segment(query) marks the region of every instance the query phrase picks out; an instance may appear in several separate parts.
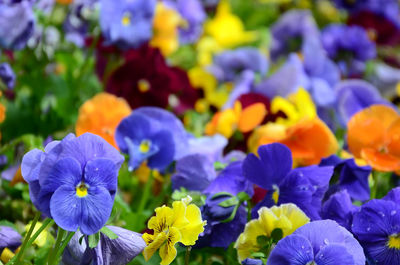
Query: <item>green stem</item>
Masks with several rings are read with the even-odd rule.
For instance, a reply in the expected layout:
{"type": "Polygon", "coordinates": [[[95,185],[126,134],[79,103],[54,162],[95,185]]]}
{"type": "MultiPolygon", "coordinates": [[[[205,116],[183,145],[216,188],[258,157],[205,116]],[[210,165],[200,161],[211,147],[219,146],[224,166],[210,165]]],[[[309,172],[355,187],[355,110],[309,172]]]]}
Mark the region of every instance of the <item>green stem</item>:
{"type": "Polygon", "coordinates": [[[185,265],[189,265],[190,255],[191,249],[190,245],[189,247],[187,247],[185,255],[185,265]]]}
{"type": "Polygon", "coordinates": [[[18,253],[15,258],[15,262],[10,263],[13,264],[17,264],[20,262],[24,255],[25,249],[31,245],[29,244],[28,243],[30,238],[36,225],[38,221],[41,216],[41,213],[39,212],[35,215],[34,219],[31,224],[30,228],[27,233],[21,247],[19,252],[18,253]]]}
{"type": "Polygon", "coordinates": [[[54,262],[57,262],[62,254],[63,254],[63,252],[65,248],[68,244],[72,238],[74,236],[75,232],[69,232],[65,240],[64,240],[57,253],[54,260],[56,261],[54,262]]]}
{"type": "Polygon", "coordinates": [[[376,171],[372,171],[372,181],[373,181],[371,189],[371,199],[375,199],[376,197],[377,190],[378,184],[378,173],[377,175],[376,171]]]}
{"type": "Polygon", "coordinates": [[[28,242],[28,245],[34,244],[33,243],[41,233],[44,230],[49,226],[52,226],[54,224],[54,220],[49,218],[45,220],[42,225],[35,233],[28,242]]]}
{"type": "Polygon", "coordinates": [[[149,177],[145,185],[142,197],[141,198],[137,211],[138,214],[142,213],[145,207],[147,202],[150,195],[152,185],[153,181],[153,172],[151,169],[149,177]]]}
{"type": "Polygon", "coordinates": [[[48,265],[50,265],[54,264],[55,260],[54,260],[60,246],[63,238],[66,231],[59,227],[58,226],[59,232],[58,230],[56,242],[53,249],[52,250],[49,254],[48,259],[48,265]]]}

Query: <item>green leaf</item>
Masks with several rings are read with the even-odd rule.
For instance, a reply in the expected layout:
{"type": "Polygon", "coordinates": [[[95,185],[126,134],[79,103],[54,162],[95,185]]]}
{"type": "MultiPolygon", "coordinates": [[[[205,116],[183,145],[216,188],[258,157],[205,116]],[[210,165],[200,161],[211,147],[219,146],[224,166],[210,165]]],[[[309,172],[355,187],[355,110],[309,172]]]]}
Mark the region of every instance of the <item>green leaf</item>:
{"type": "Polygon", "coordinates": [[[113,232],[112,230],[105,226],[99,231],[101,232],[111,239],[113,240],[118,238],[118,235],[113,232]]]}
{"type": "Polygon", "coordinates": [[[233,197],[235,196],[230,193],[226,192],[218,192],[220,193],[215,193],[211,198],[211,199],[215,199],[219,197],[226,196],[233,197]]]}
{"type": "Polygon", "coordinates": [[[219,162],[220,161],[218,161],[214,163],[214,168],[217,172],[218,171],[225,169],[225,168],[227,165],[227,164],[219,162]]]}
{"type": "Polygon", "coordinates": [[[82,241],[85,237],[85,235],[82,235],[79,239],[79,244],[82,245],[82,241]]]}
{"type": "Polygon", "coordinates": [[[98,232],[94,234],[88,236],[89,247],[91,248],[95,248],[98,244],[100,240],[100,232],[98,232]]]}
{"type": "Polygon", "coordinates": [[[273,242],[278,242],[279,240],[283,238],[283,233],[282,229],[278,228],[274,229],[271,233],[271,238],[275,241],[273,242]]]}
{"type": "Polygon", "coordinates": [[[255,252],[251,254],[251,257],[257,259],[266,258],[266,257],[265,253],[259,252],[255,252]]]}
{"type": "Polygon", "coordinates": [[[231,207],[237,205],[238,205],[239,201],[236,197],[232,197],[232,198],[226,200],[218,204],[220,206],[226,208],[231,207]]]}
{"type": "Polygon", "coordinates": [[[261,246],[262,247],[268,245],[269,245],[270,241],[270,238],[264,235],[261,235],[257,237],[257,244],[261,246]]]}
{"type": "Polygon", "coordinates": [[[251,199],[249,195],[245,192],[239,192],[236,197],[241,201],[241,202],[250,200],[251,199]]]}

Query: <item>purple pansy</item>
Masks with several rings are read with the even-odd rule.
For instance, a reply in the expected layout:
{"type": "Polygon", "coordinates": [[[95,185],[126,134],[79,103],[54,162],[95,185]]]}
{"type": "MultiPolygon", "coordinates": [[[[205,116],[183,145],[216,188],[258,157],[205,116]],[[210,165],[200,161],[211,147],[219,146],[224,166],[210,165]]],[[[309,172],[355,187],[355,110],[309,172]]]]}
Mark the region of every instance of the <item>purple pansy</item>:
{"type": "Polygon", "coordinates": [[[11,67],[8,63],[1,63],[0,66],[0,79],[5,85],[8,89],[13,89],[15,86],[16,77],[14,72],[11,67]]]}
{"type": "Polygon", "coordinates": [[[173,114],[160,108],[152,107],[144,107],[133,110],[132,114],[121,121],[116,130],[115,139],[121,151],[129,155],[129,169],[133,170],[140,166],[142,162],[147,161],[148,167],[163,170],[175,160],[179,159],[188,154],[188,136],[180,120],[173,114]]]}
{"type": "Polygon", "coordinates": [[[375,199],[370,201],[362,206],[361,207],[360,211],[354,214],[353,219],[352,231],[363,247],[370,264],[379,264],[396,265],[400,264],[400,250],[399,243],[400,227],[400,209],[398,191],[399,193],[398,187],[389,193],[388,196],[380,200],[375,199]]]}
{"type": "Polygon", "coordinates": [[[138,47],[142,44],[150,40],[152,36],[153,19],[155,11],[156,0],[139,0],[135,1],[123,0],[101,0],[100,3],[101,7],[100,12],[100,24],[103,35],[107,43],[111,44],[115,44],[123,48],[138,47]]]}
{"type": "Polygon", "coordinates": [[[17,249],[20,246],[22,242],[21,241],[22,237],[21,236],[17,231],[10,227],[6,226],[0,226],[0,255],[5,247],[6,248],[13,250],[17,249]]]}
{"type": "Polygon", "coordinates": [[[320,219],[321,201],[328,188],[329,182],[333,172],[333,166],[328,166],[324,167],[314,166],[292,169],[292,157],[290,149],[284,145],[279,143],[271,144],[260,146],[258,150],[259,158],[253,154],[249,154],[243,163],[243,174],[248,180],[268,191],[263,200],[254,207],[252,211],[253,218],[257,216],[257,212],[260,207],[264,206],[268,207],[285,203],[294,203],[305,212],[307,216],[314,220],[320,219]]]}
{"type": "Polygon", "coordinates": [[[32,2],[25,0],[17,2],[9,3],[4,3],[0,2],[0,47],[7,49],[18,50],[22,49],[26,46],[27,42],[32,35],[34,31],[35,19],[34,14],[32,8],[32,2]]]}
{"type": "Polygon", "coordinates": [[[110,216],[117,187],[117,181],[118,171],[124,159],[116,149],[99,136],[90,133],[86,133],[78,137],[71,134],[67,136],[61,141],[54,141],[48,144],[43,151],[35,149],[27,153],[23,158],[21,166],[22,175],[29,184],[31,199],[35,206],[44,214],[53,218],[57,225],[68,231],[75,231],[79,228],[83,234],[93,234],[101,229],[110,216]]]}
{"type": "Polygon", "coordinates": [[[141,234],[118,227],[114,226],[106,226],[119,237],[115,239],[111,239],[102,233],[100,235],[100,240],[97,246],[92,249],[88,247],[86,241],[82,240],[81,245],[79,240],[83,235],[78,231],[72,238],[63,254],[62,259],[63,264],[68,265],[82,264],[105,265],[122,265],[127,264],[134,258],[141,253],[146,246],[141,234]]]}
{"type": "Polygon", "coordinates": [[[336,186],[341,190],[346,190],[352,199],[362,201],[367,201],[370,197],[370,190],[368,182],[368,178],[372,170],[371,166],[359,166],[356,164],[354,159],[341,159],[335,155],[330,156],[330,157],[322,159],[320,166],[335,166],[335,172],[339,175],[338,183],[334,185],[336,186]]]}
{"type": "Polygon", "coordinates": [[[350,232],[333,221],[329,220],[322,220],[309,223],[299,228],[292,234],[280,240],[276,246],[272,251],[267,261],[267,265],[306,265],[311,264],[326,265],[335,264],[358,265],[365,265],[365,258],[362,247],[360,245],[350,232]]]}

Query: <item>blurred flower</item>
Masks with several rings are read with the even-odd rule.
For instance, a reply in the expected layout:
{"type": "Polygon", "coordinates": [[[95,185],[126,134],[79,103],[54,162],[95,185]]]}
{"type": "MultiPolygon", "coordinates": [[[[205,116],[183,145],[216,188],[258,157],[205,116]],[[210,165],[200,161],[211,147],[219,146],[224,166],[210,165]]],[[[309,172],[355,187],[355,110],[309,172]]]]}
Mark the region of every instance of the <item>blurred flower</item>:
{"type": "Polygon", "coordinates": [[[154,234],[143,233],[143,238],[147,245],[143,252],[146,261],[148,261],[158,249],[161,260],[161,265],[168,265],[175,259],[177,252],[175,244],[179,242],[186,246],[193,246],[197,240],[200,233],[204,231],[204,227],[207,223],[202,220],[200,210],[195,204],[190,204],[192,198],[188,197],[179,201],[175,201],[172,208],[165,206],[159,207],[155,209],[156,215],[151,218],[148,223],[148,228],[153,230],[154,234]]]}
{"type": "Polygon", "coordinates": [[[8,63],[1,63],[0,66],[0,79],[8,89],[13,89],[15,86],[16,77],[14,72],[8,63]]]}
{"type": "Polygon", "coordinates": [[[377,104],[389,104],[380,94],[378,90],[373,86],[367,82],[362,80],[346,80],[337,84],[335,88],[337,96],[337,105],[336,107],[338,111],[339,117],[344,124],[348,123],[352,116],[358,112],[372,105],[377,104]]]}
{"type": "Polygon", "coordinates": [[[178,26],[183,23],[183,21],[179,13],[174,9],[169,7],[164,2],[157,2],[156,9],[154,17],[154,21],[153,26],[154,34],[151,40],[150,45],[154,47],[159,48],[163,55],[167,56],[171,54],[176,51],[179,47],[178,26]]]}
{"type": "Polygon", "coordinates": [[[81,135],[87,132],[99,135],[109,143],[117,148],[117,145],[114,138],[114,135],[116,128],[123,118],[127,116],[131,113],[131,109],[125,100],[117,97],[111,94],[101,92],[92,98],[86,101],[80,108],[77,123],[76,121],[75,129],[77,136],[81,135]]]}
{"type": "Polygon", "coordinates": [[[20,234],[12,228],[7,226],[0,226],[0,261],[6,264],[14,255],[13,251],[14,251],[20,246],[22,242],[21,241],[22,238],[20,234]]]}
{"type": "Polygon", "coordinates": [[[110,76],[107,83],[107,92],[111,93],[117,96],[125,98],[133,110],[141,106],[155,106],[163,108],[172,107],[175,113],[181,114],[186,110],[193,107],[198,97],[196,90],[191,86],[186,72],[176,67],[172,67],[168,66],[158,49],[156,49],[144,45],[140,49],[127,51],[125,63],[114,71],[110,76]]]}
{"type": "Polygon", "coordinates": [[[303,264],[301,265],[312,264],[335,264],[358,265],[365,265],[366,262],[362,247],[349,231],[340,226],[335,222],[331,220],[322,220],[313,222],[306,224],[298,229],[292,234],[282,239],[271,252],[266,265],[303,264]]]}
{"type": "Polygon", "coordinates": [[[243,260],[241,264],[244,265],[263,265],[263,261],[258,259],[254,259],[246,258],[248,259],[243,260]]]}
{"type": "Polygon", "coordinates": [[[314,166],[292,169],[292,156],[290,150],[284,145],[277,143],[265,145],[259,147],[258,152],[259,158],[250,152],[243,163],[243,174],[249,181],[268,191],[262,201],[255,206],[252,211],[252,215],[256,217],[256,212],[260,207],[265,206],[280,205],[286,203],[294,203],[308,215],[312,220],[320,219],[321,201],[325,192],[327,191],[331,177],[333,173],[333,167],[329,166],[324,167],[314,166]]]}
{"type": "Polygon", "coordinates": [[[355,114],[350,120],[347,125],[348,129],[347,140],[349,149],[356,158],[363,158],[372,168],[376,170],[388,172],[400,170],[400,147],[399,143],[400,131],[400,116],[395,110],[390,107],[383,105],[374,105],[355,114]]]}
{"type": "Polygon", "coordinates": [[[265,116],[267,112],[265,105],[261,103],[256,103],[249,106],[243,109],[240,102],[236,101],[233,108],[226,109],[215,114],[211,121],[207,124],[205,130],[207,135],[213,135],[217,133],[221,134],[227,138],[230,138],[237,129],[241,132],[245,133],[249,132],[259,125],[263,121],[265,116]]]}
{"type": "Polygon", "coordinates": [[[32,8],[32,2],[25,0],[11,3],[4,3],[0,2],[0,47],[7,49],[17,50],[21,50],[26,46],[27,42],[32,35],[34,31],[35,21],[34,14],[32,8]]]}
{"type": "Polygon", "coordinates": [[[267,56],[257,49],[249,47],[245,47],[234,50],[225,51],[215,56],[213,65],[208,68],[219,81],[224,82],[234,81],[243,71],[248,70],[261,75],[265,75],[268,69],[268,63],[267,56]]]}
{"type": "Polygon", "coordinates": [[[399,264],[400,244],[400,240],[399,236],[400,232],[400,209],[399,202],[393,200],[389,197],[381,200],[372,200],[361,206],[361,210],[355,213],[353,219],[352,231],[363,247],[368,260],[376,264],[399,264]]]}
{"type": "Polygon", "coordinates": [[[137,1],[119,0],[101,0],[100,3],[101,7],[100,12],[100,25],[106,42],[110,44],[115,44],[123,48],[138,47],[142,44],[150,40],[153,34],[152,30],[153,18],[156,6],[156,0],[141,0],[137,1]]]}
{"type": "Polygon", "coordinates": [[[321,160],[323,158],[333,154],[338,150],[338,144],[337,140],[329,128],[322,121],[317,118],[310,120],[303,120],[292,126],[288,127],[279,124],[271,123],[267,123],[267,124],[255,129],[248,140],[248,147],[251,152],[255,152],[259,146],[266,144],[277,142],[282,143],[291,149],[295,164],[302,165],[309,165],[318,164],[321,160]]]}
{"type": "Polygon", "coordinates": [[[94,234],[102,228],[110,216],[117,187],[117,177],[119,168],[124,160],[117,150],[100,137],[89,133],[76,137],[71,134],[67,136],[61,141],[53,141],[46,146],[44,152],[38,149],[31,150],[23,158],[21,167],[23,177],[29,184],[31,200],[42,213],[53,218],[57,225],[68,231],[76,231],[79,227],[83,234],[94,234]]]}
{"type": "Polygon", "coordinates": [[[233,48],[239,45],[247,43],[254,41],[257,37],[254,32],[249,32],[245,30],[243,23],[238,16],[234,15],[231,11],[229,1],[225,0],[221,0],[217,7],[217,11],[214,17],[210,20],[206,22],[204,26],[205,34],[212,37],[216,41],[217,45],[223,48],[233,48]]]}
{"type": "MultiPolygon", "coordinates": [[[[35,240],[33,243],[34,244],[38,246],[39,248],[45,246],[48,242],[52,242],[52,240],[54,244],[54,239],[50,233],[49,234],[48,229],[44,229],[35,240]]],[[[42,225],[42,223],[41,222],[37,222],[33,230],[32,234],[34,234],[39,230],[42,225]]],[[[25,231],[29,231],[30,227],[31,227],[32,223],[30,223],[25,226],[25,231]]]]}
{"type": "Polygon", "coordinates": [[[186,44],[195,43],[203,32],[203,23],[207,16],[203,7],[200,0],[175,0],[177,9],[184,20],[184,22],[179,27],[179,39],[182,44],[186,44]]]}
{"type": "Polygon", "coordinates": [[[239,261],[243,261],[247,258],[251,257],[252,253],[260,251],[263,246],[260,245],[258,239],[261,235],[271,239],[271,233],[276,229],[282,229],[282,236],[285,237],[293,233],[295,230],[309,222],[309,218],[295,205],[290,203],[288,204],[284,204],[278,207],[274,206],[270,208],[263,207],[258,210],[258,218],[247,223],[244,231],[238,238],[234,247],[237,249],[239,261]]]}
{"type": "Polygon", "coordinates": [[[321,211],[321,215],[322,219],[328,219],[336,221],[340,225],[347,229],[347,230],[351,231],[351,226],[353,218],[353,214],[360,208],[352,204],[351,198],[348,192],[345,189],[336,193],[335,193],[329,197],[329,199],[324,202],[321,211]]]}
{"type": "Polygon", "coordinates": [[[85,239],[80,244],[80,239],[83,235],[78,231],[72,238],[65,250],[62,257],[62,261],[64,265],[87,264],[98,264],[119,265],[123,265],[128,263],[143,251],[146,245],[141,234],[118,227],[114,226],[105,226],[119,237],[115,239],[112,239],[100,232],[100,240],[97,246],[91,250],[87,244],[85,239]]]}
{"type": "Polygon", "coordinates": [[[357,76],[363,73],[365,69],[365,62],[376,57],[376,48],[374,42],[371,41],[366,31],[362,28],[358,26],[350,26],[338,24],[331,24],[324,29],[321,36],[323,45],[327,52],[330,58],[334,59],[338,64],[342,72],[346,76],[357,76]]]}
{"type": "Polygon", "coordinates": [[[129,169],[133,170],[139,167],[142,162],[147,161],[147,165],[158,170],[163,170],[171,163],[175,160],[179,159],[187,154],[187,150],[188,142],[185,129],[179,119],[169,112],[160,108],[148,107],[143,107],[133,111],[132,114],[121,121],[116,130],[115,138],[119,148],[124,153],[129,154],[129,169]]]}
{"type": "Polygon", "coordinates": [[[293,93],[288,96],[288,99],[278,96],[274,98],[271,103],[271,110],[273,113],[277,113],[281,110],[286,116],[285,118],[281,117],[277,117],[276,123],[280,124],[289,125],[293,125],[301,120],[308,119],[313,119],[317,117],[317,111],[311,97],[307,91],[300,87],[297,92],[293,93]]]}
{"type": "Polygon", "coordinates": [[[322,159],[320,166],[334,166],[335,172],[339,175],[339,179],[337,185],[340,190],[346,190],[352,199],[362,201],[367,201],[370,197],[370,190],[368,180],[370,173],[371,175],[372,168],[369,166],[358,166],[353,158],[343,160],[335,155],[322,159]]]}

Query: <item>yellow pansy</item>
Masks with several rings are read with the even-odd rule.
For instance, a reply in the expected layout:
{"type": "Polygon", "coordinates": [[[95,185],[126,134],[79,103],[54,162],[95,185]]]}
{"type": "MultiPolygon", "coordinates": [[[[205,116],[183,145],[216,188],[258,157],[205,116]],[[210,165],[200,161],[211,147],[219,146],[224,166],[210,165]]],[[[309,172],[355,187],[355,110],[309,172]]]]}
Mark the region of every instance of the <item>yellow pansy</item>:
{"type": "Polygon", "coordinates": [[[292,125],[303,119],[312,119],[317,116],[317,112],[316,107],[309,93],[303,88],[299,88],[297,92],[289,95],[287,99],[279,96],[274,98],[271,103],[271,110],[273,113],[277,113],[281,111],[288,117],[284,118],[279,117],[275,123],[287,125],[292,125]]]}
{"type": "Polygon", "coordinates": [[[163,55],[167,56],[171,54],[177,50],[179,46],[179,38],[178,27],[184,22],[178,12],[171,8],[169,8],[162,2],[158,2],[156,8],[153,25],[154,33],[153,37],[150,43],[151,46],[159,48],[163,55]]]}
{"type": "MultiPolygon", "coordinates": [[[[45,228],[35,240],[33,243],[39,247],[43,247],[48,242],[52,242],[54,239],[50,233],[45,228]]],[[[41,222],[37,222],[34,229],[33,230],[32,234],[34,234],[39,230],[42,225],[42,223],[41,222]]],[[[25,226],[25,230],[27,231],[30,229],[31,225],[31,223],[30,223],[25,226]]]]}
{"type": "Polygon", "coordinates": [[[297,229],[310,221],[308,217],[295,205],[290,203],[291,204],[283,204],[279,206],[274,206],[270,208],[264,207],[260,208],[258,212],[260,218],[252,220],[246,224],[245,230],[239,237],[235,244],[238,253],[238,257],[240,262],[245,259],[251,257],[252,253],[257,252],[261,249],[256,237],[263,236],[270,237],[273,230],[278,228],[282,230],[284,237],[293,233],[297,229]]]}
{"type": "Polygon", "coordinates": [[[231,11],[229,1],[225,0],[221,0],[217,8],[216,14],[214,18],[205,23],[204,30],[205,28],[205,34],[212,37],[216,41],[220,47],[225,48],[232,48],[242,44],[248,43],[256,39],[256,34],[252,32],[245,31],[243,23],[238,16],[234,15],[231,11]]]}
{"type": "Polygon", "coordinates": [[[151,218],[148,223],[148,228],[154,231],[154,234],[143,233],[143,238],[147,245],[143,252],[144,258],[148,261],[158,249],[161,260],[161,265],[168,265],[175,259],[177,252],[175,244],[179,242],[186,246],[190,246],[194,245],[198,238],[199,234],[203,232],[206,221],[202,220],[200,209],[195,204],[190,204],[191,200],[189,196],[179,201],[173,202],[172,208],[165,206],[155,208],[156,215],[151,218]]]}

